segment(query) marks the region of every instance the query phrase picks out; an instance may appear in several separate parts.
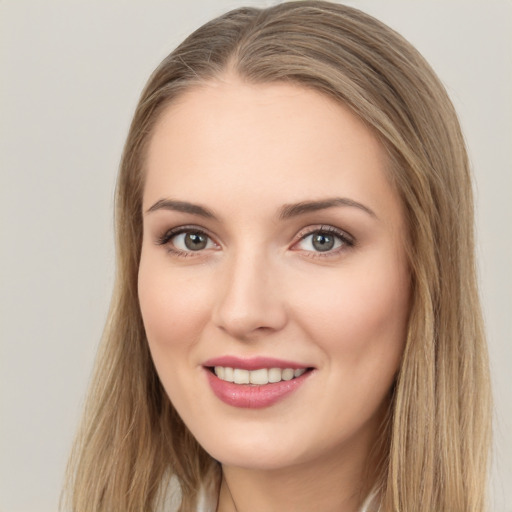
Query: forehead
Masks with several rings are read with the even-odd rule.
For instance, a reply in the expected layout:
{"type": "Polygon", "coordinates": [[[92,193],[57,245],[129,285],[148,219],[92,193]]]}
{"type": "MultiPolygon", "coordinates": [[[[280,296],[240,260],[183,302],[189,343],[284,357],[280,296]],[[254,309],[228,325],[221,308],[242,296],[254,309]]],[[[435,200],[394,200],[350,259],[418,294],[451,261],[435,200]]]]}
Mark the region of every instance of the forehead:
{"type": "Polygon", "coordinates": [[[243,204],[261,209],[263,197],[266,204],[280,204],[339,195],[371,201],[375,208],[390,199],[397,200],[387,178],[385,152],[372,132],[345,106],[316,91],[291,84],[248,84],[233,78],[208,83],[184,93],[164,111],[154,129],[147,154],[144,204],[146,208],[166,195],[209,204],[216,201],[223,207],[235,196],[244,199],[243,204]]]}

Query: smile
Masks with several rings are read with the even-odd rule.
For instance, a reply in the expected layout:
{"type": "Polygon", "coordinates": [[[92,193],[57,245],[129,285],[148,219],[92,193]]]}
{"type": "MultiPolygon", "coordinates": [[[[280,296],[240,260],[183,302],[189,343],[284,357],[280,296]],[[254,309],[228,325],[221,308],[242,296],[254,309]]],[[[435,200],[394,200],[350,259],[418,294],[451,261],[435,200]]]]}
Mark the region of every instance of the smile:
{"type": "Polygon", "coordinates": [[[283,369],[279,368],[264,368],[253,370],[220,366],[215,366],[213,370],[216,376],[220,379],[227,382],[232,382],[236,384],[241,384],[264,385],[271,383],[277,383],[283,381],[289,381],[304,374],[306,370],[305,368],[298,369],[288,368],[283,369]]]}
{"type": "Polygon", "coordinates": [[[304,382],[315,372],[315,368],[289,361],[285,361],[272,358],[260,357],[247,359],[229,356],[208,360],[203,365],[209,385],[215,396],[223,402],[233,407],[257,409],[268,407],[295,393],[304,382]]]}

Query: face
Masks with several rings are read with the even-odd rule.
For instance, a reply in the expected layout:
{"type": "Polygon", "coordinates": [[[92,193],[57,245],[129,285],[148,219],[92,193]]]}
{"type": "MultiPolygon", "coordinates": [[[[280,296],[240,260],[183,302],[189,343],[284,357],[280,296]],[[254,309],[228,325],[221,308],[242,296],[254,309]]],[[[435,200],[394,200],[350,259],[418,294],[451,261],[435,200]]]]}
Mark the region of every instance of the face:
{"type": "Polygon", "coordinates": [[[343,106],[313,90],[285,84],[248,85],[230,76],[187,92],[166,109],[155,128],[148,150],[143,206],[144,230],[139,276],[139,300],[150,349],[158,373],[169,398],[196,439],[216,459],[230,466],[265,469],[320,463],[331,457],[362,458],[374,440],[404,346],[409,297],[409,282],[404,247],[405,229],[401,204],[386,175],[384,151],[370,131],[343,106]]]}

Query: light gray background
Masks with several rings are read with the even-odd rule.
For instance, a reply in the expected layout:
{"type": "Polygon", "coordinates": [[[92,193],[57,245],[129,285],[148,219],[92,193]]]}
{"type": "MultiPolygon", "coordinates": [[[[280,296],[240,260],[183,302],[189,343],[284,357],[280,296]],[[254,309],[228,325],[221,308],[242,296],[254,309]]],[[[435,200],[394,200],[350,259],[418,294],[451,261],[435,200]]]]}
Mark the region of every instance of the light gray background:
{"type": "MultiPolygon", "coordinates": [[[[76,1],[0,0],[0,286],[0,512],[48,512],[56,510],[63,472],[107,310],[113,274],[112,200],[117,166],[127,128],[141,88],[153,68],[187,33],[218,13],[243,4],[265,6],[278,2],[221,0],[163,1],[76,1]]],[[[390,24],[416,45],[437,70],[457,106],[470,149],[476,180],[480,272],[495,391],[496,442],[493,483],[494,511],[512,512],[512,337],[512,203],[511,152],[512,140],[512,1],[425,0],[414,1],[354,0],[349,2],[390,24]]]]}

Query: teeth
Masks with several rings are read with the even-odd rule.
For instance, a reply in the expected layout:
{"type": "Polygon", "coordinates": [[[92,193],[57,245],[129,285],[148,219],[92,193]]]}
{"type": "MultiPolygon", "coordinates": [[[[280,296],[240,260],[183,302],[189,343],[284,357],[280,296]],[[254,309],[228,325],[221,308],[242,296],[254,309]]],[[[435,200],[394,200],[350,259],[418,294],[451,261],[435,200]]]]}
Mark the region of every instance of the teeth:
{"type": "Polygon", "coordinates": [[[282,370],[282,379],[286,381],[291,380],[294,376],[294,370],[292,369],[288,369],[288,368],[282,370]]]}
{"type": "Polygon", "coordinates": [[[269,383],[268,382],[268,370],[266,369],[261,369],[257,370],[251,371],[249,373],[249,380],[251,384],[256,384],[260,385],[269,383]]]}
{"type": "Polygon", "coordinates": [[[272,368],[268,370],[268,380],[270,383],[274,383],[279,382],[283,379],[281,379],[282,375],[282,372],[280,368],[272,368]]]}
{"type": "Polygon", "coordinates": [[[248,370],[228,367],[214,366],[214,374],[220,379],[229,382],[233,382],[237,384],[243,384],[264,385],[270,383],[276,383],[283,380],[286,381],[299,377],[304,374],[306,370],[305,368],[297,369],[288,368],[284,369],[279,368],[259,369],[250,371],[248,370]]]}
{"type": "Polygon", "coordinates": [[[235,370],[234,368],[234,383],[239,384],[249,384],[250,382],[249,377],[249,373],[251,373],[247,370],[241,369],[236,368],[235,370]]]}
{"type": "Polygon", "coordinates": [[[228,381],[229,382],[233,382],[234,380],[234,373],[233,368],[227,367],[225,367],[224,370],[224,380],[228,381]]]}

